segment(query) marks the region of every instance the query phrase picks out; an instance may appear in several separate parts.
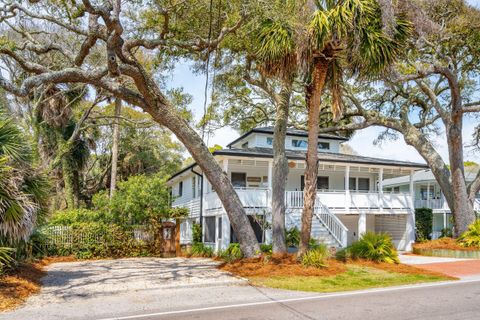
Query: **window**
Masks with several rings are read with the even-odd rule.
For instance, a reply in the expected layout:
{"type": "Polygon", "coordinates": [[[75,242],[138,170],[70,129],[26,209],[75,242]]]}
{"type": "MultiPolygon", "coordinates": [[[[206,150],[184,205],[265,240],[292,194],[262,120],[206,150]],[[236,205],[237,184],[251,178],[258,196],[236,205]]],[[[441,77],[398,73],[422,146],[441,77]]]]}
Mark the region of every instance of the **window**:
{"type": "Polygon", "coordinates": [[[181,197],[182,197],[183,193],[183,181],[181,181],[179,182],[178,191],[178,196],[181,197]]]}
{"type": "MultiPolygon", "coordinates": [[[[321,176],[317,177],[317,190],[329,190],[329,177],[327,176],[321,176]]],[[[303,192],[305,184],[305,179],[303,175],[301,177],[301,189],[303,192]]]]}
{"type": "Polygon", "coordinates": [[[273,138],[269,137],[267,137],[267,145],[273,145],[273,138]]]}
{"type": "Polygon", "coordinates": [[[358,190],[363,191],[369,191],[370,189],[370,179],[368,178],[358,178],[358,190]]]}
{"type": "Polygon", "coordinates": [[[221,241],[222,237],[222,217],[218,217],[218,224],[219,228],[218,233],[218,239],[220,239],[221,241]]]}
{"type": "Polygon", "coordinates": [[[292,146],[296,148],[307,148],[307,142],[308,141],[304,140],[293,139],[292,142],[292,146]]]}
{"type": "Polygon", "coordinates": [[[354,177],[350,177],[349,180],[349,190],[357,190],[356,182],[356,178],[354,177]]]}
{"type": "Polygon", "coordinates": [[[330,148],[330,143],[326,142],[319,142],[318,145],[318,149],[321,150],[329,150],[330,148]]]}
{"type": "Polygon", "coordinates": [[[241,147],[243,149],[244,149],[248,148],[249,144],[248,146],[248,142],[246,142],[242,144],[241,147]]]}
{"type": "Polygon", "coordinates": [[[427,186],[422,186],[420,190],[421,199],[423,200],[432,199],[434,197],[434,193],[433,186],[430,186],[430,189],[428,193],[427,188],[427,186]]]}
{"type": "Polygon", "coordinates": [[[204,226],[205,230],[204,238],[204,242],[210,243],[214,243],[215,241],[216,217],[205,217],[204,220],[204,226]]]}
{"type": "Polygon", "coordinates": [[[370,179],[368,178],[350,177],[349,180],[349,190],[350,190],[357,191],[355,190],[362,191],[369,191],[370,189],[370,179]]]}
{"type": "Polygon", "coordinates": [[[196,176],[193,176],[192,179],[192,192],[193,198],[196,198],[197,194],[196,196],[196,176]]]}
{"type": "Polygon", "coordinates": [[[242,188],[246,187],[246,173],[231,172],[231,180],[233,187],[242,188]]]}

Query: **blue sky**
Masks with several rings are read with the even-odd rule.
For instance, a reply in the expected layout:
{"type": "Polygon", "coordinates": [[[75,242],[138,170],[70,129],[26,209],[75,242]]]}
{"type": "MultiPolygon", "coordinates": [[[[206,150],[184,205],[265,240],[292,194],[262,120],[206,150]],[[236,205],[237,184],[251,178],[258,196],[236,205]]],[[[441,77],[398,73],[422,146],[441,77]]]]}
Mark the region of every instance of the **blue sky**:
{"type": "MultiPolygon", "coordinates": [[[[348,143],[359,155],[418,162],[425,162],[414,148],[406,145],[401,136],[398,140],[385,142],[380,145],[374,145],[373,142],[378,135],[384,129],[375,127],[369,128],[357,131],[352,139],[348,143]]],[[[192,73],[188,64],[177,65],[177,67],[167,80],[167,87],[183,87],[185,91],[193,96],[193,101],[190,107],[197,121],[202,116],[203,112],[205,77],[204,75],[196,75],[192,73]]],[[[238,132],[230,128],[224,128],[215,132],[213,136],[210,136],[208,143],[210,146],[216,144],[220,145],[224,147],[238,136],[238,132]]],[[[464,124],[463,134],[465,144],[469,144],[472,138],[472,134],[475,126],[479,119],[467,118],[464,124]]],[[[433,140],[436,148],[442,156],[448,163],[448,152],[444,135],[440,135],[433,140]]],[[[475,161],[480,163],[480,153],[474,151],[469,148],[465,148],[465,159],[475,161]]],[[[480,8],[480,0],[470,0],[469,3],[480,8]]]]}

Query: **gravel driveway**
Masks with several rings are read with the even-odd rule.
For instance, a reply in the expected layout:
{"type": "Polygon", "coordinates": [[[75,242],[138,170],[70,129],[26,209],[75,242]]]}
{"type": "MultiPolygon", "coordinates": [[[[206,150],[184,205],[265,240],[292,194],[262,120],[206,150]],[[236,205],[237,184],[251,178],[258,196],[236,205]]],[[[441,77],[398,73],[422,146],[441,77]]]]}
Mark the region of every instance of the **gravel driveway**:
{"type": "Polygon", "coordinates": [[[105,309],[110,301],[118,311],[140,298],[139,303],[146,301],[153,296],[159,297],[159,291],[163,294],[175,291],[182,288],[190,290],[198,288],[239,285],[245,284],[245,281],[215,268],[218,263],[210,259],[162,258],[131,258],[129,259],[106,260],[59,263],[55,263],[47,267],[48,273],[42,280],[43,286],[40,294],[30,298],[24,306],[13,312],[0,314],[0,319],[54,319],[79,318],[96,313],[101,314],[102,305],[105,309]],[[118,299],[113,302],[113,298],[118,299]]]}

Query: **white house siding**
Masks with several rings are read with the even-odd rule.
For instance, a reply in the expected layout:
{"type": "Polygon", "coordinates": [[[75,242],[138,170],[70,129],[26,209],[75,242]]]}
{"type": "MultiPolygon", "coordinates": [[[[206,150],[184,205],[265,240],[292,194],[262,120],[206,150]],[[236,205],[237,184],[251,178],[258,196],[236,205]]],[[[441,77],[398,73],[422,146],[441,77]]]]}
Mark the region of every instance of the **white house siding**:
{"type": "Polygon", "coordinates": [[[407,235],[406,231],[407,215],[375,215],[375,232],[384,232],[390,234],[392,238],[394,243],[399,250],[405,250],[407,235]]]}
{"type": "MultiPolygon", "coordinates": [[[[348,229],[347,236],[347,244],[350,245],[354,242],[359,240],[358,228],[359,214],[338,214],[337,216],[340,220],[348,229]]],[[[375,231],[375,215],[370,215],[366,214],[366,223],[367,221],[366,227],[367,231],[375,231]]]]}

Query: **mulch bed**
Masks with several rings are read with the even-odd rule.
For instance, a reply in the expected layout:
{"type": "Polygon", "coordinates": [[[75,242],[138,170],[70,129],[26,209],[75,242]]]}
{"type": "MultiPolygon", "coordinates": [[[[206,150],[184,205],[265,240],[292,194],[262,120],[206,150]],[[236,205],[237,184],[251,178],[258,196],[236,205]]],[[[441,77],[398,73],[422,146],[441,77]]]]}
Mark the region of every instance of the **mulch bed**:
{"type": "Polygon", "coordinates": [[[44,267],[52,263],[59,262],[66,262],[75,261],[75,257],[49,257],[34,263],[22,263],[14,270],[4,275],[0,276],[0,311],[6,311],[14,308],[25,302],[28,297],[39,292],[41,285],[41,278],[46,275],[46,271],[44,271],[44,267]]]}
{"type": "Polygon", "coordinates": [[[329,259],[327,262],[327,267],[323,268],[305,267],[298,263],[295,255],[286,255],[282,256],[274,256],[270,258],[265,257],[250,259],[243,259],[221,265],[220,269],[242,277],[259,277],[282,276],[315,276],[326,277],[344,273],[347,269],[349,265],[355,265],[379,269],[391,272],[406,274],[427,275],[440,276],[452,279],[457,279],[453,277],[449,277],[442,273],[432,270],[427,270],[403,264],[397,264],[379,263],[363,260],[350,260],[346,262],[342,262],[335,259],[329,259]]]}
{"type": "Polygon", "coordinates": [[[420,243],[416,243],[412,246],[415,248],[422,249],[444,249],[451,250],[472,251],[476,251],[480,250],[480,248],[476,247],[464,247],[458,244],[458,243],[455,239],[449,238],[439,238],[441,239],[432,240],[420,243]]]}
{"type": "Polygon", "coordinates": [[[219,268],[222,270],[227,271],[242,277],[255,277],[278,276],[327,276],[334,275],[345,272],[347,269],[345,264],[333,259],[328,260],[327,263],[328,267],[324,268],[305,267],[298,263],[295,255],[286,255],[276,256],[247,259],[243,259],[221,265],[219,268]]]}

